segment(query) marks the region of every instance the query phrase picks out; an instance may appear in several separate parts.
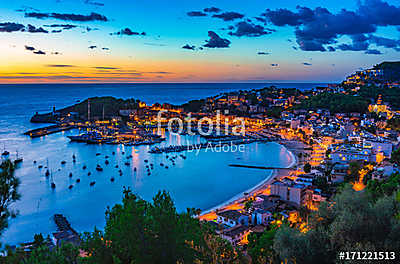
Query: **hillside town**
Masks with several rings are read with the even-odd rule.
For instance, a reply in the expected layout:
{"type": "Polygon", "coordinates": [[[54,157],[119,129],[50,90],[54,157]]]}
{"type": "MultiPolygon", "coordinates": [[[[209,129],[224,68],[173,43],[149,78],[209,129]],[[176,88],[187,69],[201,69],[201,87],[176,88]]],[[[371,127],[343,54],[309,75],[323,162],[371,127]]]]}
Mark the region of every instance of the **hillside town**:
{"type": "MultiPolygon", "coordinates": [[[[202,118],[206,117],[214,123],[228,127],[228,134],[218,135],[214,132],[208,134],[207,140],[230,142],[274,141],[284,145],[294,158],[290,168],[275,168],[272,176],[262,185],[248,193],[244,193],[242,197],[220,207],[199,214],[199,219],[210,223],[220,237],[245,250],[251,233],[258,234],[285,223],[297,228],[302,232],[308,232],[307,215],[317,210],[321,202],[329,200],[343,184],[351,184],[356,191],[362,191],[377,182],[383,182],[399,171],[400,156],[398,151],[400,124],[400,106],[398,84],[398,79],[393,77],[393,68],[399,63],[389,63],[385,62],[370,69],[359,71],[349,76],[341,84],[333,84],[311,90],[301,91],[297,89],[280,89],[275,87],[226,93],[204,99],[191,101],[182,105],[161,104],[157,103],[150,106],[138,100],[124,100],[112,98],[92,98],[73,106],[42,115],[36,113],[31,122],[55,122],[54,126],[45,130],[33,131],[26,133],[32,137],[76,127],[89,131],[71,140],[97,144],[101,143],[134,145],[159,143],[162,137],[155,132],[160,120],[158,114],[162,109],[165,118],[160,127],[167,128],[170,118],[185,118],[190,114],[193,130],[181,129],[180,134],[195,133],[199,134],[204,127],[211,125],[202,123],[202,118]],[[245,133],[240,137],[233,137],[233,127],[236,118],[244,119],[245,133]],[[386,67],[391,69],[385,73],[386,67]]],[[[186,147],[172,146],[170,151],[184,151],[186,147]]],[[[250,175],[253,168],[249,168],[243,172],[250,175]]],[[[153,154],[164,151],[155,147],[153,154]]]]}

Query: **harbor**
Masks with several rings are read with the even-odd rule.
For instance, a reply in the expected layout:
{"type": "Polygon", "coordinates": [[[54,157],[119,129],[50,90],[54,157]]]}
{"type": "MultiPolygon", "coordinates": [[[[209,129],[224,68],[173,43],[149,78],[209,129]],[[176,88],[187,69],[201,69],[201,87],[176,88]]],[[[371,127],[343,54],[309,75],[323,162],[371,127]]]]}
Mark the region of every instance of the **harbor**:
{"type": "MultiPolygon", "coordinates": [[[[130,186],[134,192],[146,199],[151,199],[158,190],[167,189],[174,197],[178,210],[183,211],[188,207],[194,207],[206,210],[255,185],[270,172],[258,170],[249,178],[242,179],[236,168],[229,168],[227,164],[239,163],[264,165],[285,164],[287,158],[281,154],[279,145],[267,142],[256,142],[242,145],[246,148],[244,153],[217,153],[201,151],[197,156],[195,152],[166,153],[154,154],[149,153],[151,147],[146,145],[136,146],[129,146],[122,144],[95,144],[73,143],[67,138],[76,134],[75,130],[68,130],[64,134],[58,133],[50,135],[44,141],[35,139],[31,144],[35,152],[31,152],[26,148],[21,147],[20,152],[24,159],[19,169],[15,173],[25,184],[21,186],[21,191],[24,195],[17,205],[20,212],[19,217],[13,219],[3,238],[10,243],[30,241],[34,234],[30,230],[50,235],[54,229],[49,221],[55,212],[62,212],[77,232],[92,230],[94,225],[102,227],[104,223],[104,212],[106,207],[121,201],[123,186],[130,186]],[[218,178],[209,173],[210,170],[219,172],[218,178]],[[222,185],[230,185],[223,190],[215,187],[222,185]],[[208,190],[206,195],[202,186],[208,190]],[[270,153],[266,158],[265,151],[270,153]],[[45,176],[48,169],[49,175],[45,176]]],[[[186,145],[194,145],[203,140],[198,136],[165,134],[165,141],[158,143],[158,147],[186,145]]]]}

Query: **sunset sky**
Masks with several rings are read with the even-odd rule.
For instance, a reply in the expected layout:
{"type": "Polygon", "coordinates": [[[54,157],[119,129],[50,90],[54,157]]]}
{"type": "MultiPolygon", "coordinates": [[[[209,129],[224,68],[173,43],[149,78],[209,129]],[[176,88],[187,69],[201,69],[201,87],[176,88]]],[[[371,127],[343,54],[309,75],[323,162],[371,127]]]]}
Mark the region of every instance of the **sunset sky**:
{"type": "Polygon", "coordinates": [[[214,1],[179,1],[65,0],[17,1],[0,1],[0,83],[83,82],[334,82],[341,81],[347,75],[361,68],[368,68],[379,62],[398,60],[400,53],[400,1],[363,0],[359,1],[340,0],[330,1],[323,0],[301,1],[286,0],[276,1],[255,0],[245,1],[232,0],[214,1]]]}

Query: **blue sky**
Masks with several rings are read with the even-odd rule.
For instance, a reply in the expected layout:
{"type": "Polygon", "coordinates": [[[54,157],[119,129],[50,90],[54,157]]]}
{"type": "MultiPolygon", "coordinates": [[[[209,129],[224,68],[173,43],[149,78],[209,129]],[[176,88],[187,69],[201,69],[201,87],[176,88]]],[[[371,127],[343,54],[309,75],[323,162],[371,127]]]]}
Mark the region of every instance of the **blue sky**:
{"type": "Polygon", "coordinates": [[[0,82],[213,82],[268,81],[333,82],[340,81],[348,74],[360,68],[365,68],[386,60],[398,60],[400,47],[400,5],[398,1],[369,0],[359,1],[250,1],[154,1],[64,0],[46,0],[42,1],[9,1],[0,3],[0,65],[0,82]],[[216,7],[215,12],[205,12],[204,8],[216,7]],[[58,25],[72,25],[70,29],[58,25]]]}

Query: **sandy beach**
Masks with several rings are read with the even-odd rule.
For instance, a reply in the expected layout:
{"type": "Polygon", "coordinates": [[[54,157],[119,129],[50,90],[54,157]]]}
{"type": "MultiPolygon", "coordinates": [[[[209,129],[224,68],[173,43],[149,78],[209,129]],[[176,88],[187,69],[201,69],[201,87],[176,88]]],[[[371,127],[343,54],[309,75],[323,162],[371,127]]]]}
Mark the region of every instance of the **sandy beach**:
{"type": "Polygon", "coordinates": [[[291,162],[287,169],[276,169],[272,171],[271,175],[255,186],[235,196],[221,204],[218,205],[201,213],[202,214],[198,217],[202,220],[212,220],[215,216],[215,212],[220,210],[233,209],[240,209],[244,207],[244,203],[247,199],[247,197],[254,196],[263,193],[267,191],[269,185],[283,177],[290,175],[291,168],[297,167],[298,160],[295,154],[294,155],[295,150],[301,146],[303,146],[301,142],[294,141],[290,141],[289,144],[281,142],[276,142],[284,147],[291,157],[291,162]]]}

